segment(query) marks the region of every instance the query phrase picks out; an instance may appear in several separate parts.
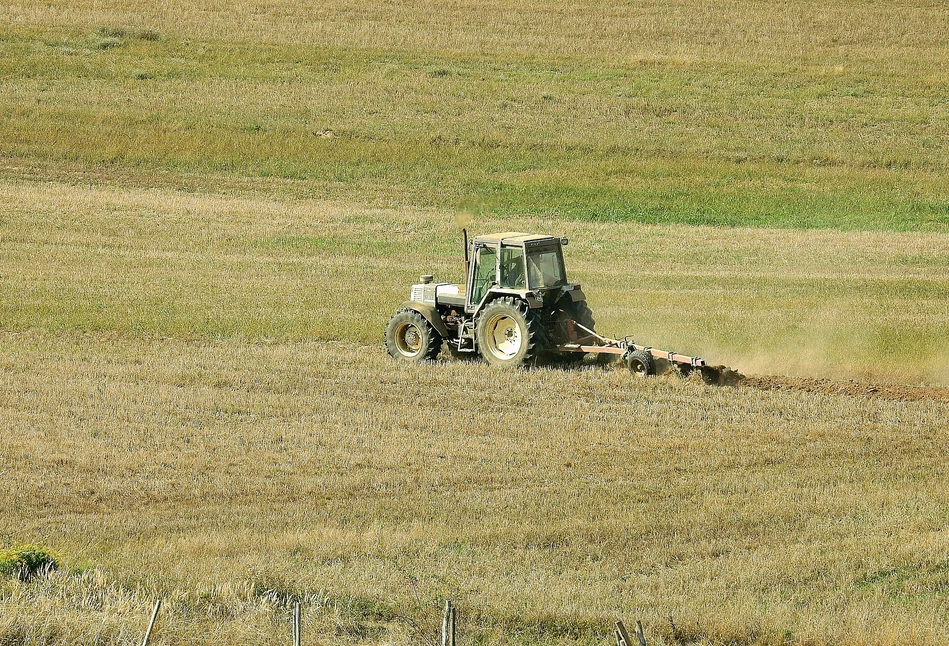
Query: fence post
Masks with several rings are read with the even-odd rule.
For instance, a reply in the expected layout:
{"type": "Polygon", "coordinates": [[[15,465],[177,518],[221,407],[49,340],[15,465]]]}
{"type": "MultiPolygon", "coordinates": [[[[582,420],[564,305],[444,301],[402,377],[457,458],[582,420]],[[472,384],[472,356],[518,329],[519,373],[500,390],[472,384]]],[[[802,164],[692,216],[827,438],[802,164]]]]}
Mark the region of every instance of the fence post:
{"type": "Polygon", "coordinates": [[[450,646],[456,646],[456,609],[453,603],[452,605],[450,615],[450,646]]]}
{"type": "Polygon", "coordinates": [[[441,646],[455,646],[455,611],[453,602],[450,600],[446,600],[442,625],[442,635],[441,646]]]}
{"type": "Polygon", "coordinates": [[[301,630],[300,609],[300,605],[299,601],[295,601],[292,611],[292,646],[301,646],[301,630]]]}
{"type": "Polygon", "coordinates": [[[636,635],[638,639],[640,646],[647,646],[647,643],[644,634],[643,628],[641,623],[638,619],[636,622],[636,635]]]}
{"type": "Polygon", "coordinates": [[[141,646],[147,646],[148,642],[158,615],[161,603],[161,599],[157,599],[155,604],[153,612],[148,626],[141,646]]]}

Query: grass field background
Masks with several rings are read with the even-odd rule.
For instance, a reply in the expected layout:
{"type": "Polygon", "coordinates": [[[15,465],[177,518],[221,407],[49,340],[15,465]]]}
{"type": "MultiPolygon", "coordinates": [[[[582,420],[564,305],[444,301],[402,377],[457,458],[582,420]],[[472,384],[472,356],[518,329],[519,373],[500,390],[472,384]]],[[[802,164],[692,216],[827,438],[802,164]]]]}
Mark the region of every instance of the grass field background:
{"type": "Polygon", "coordinates": [[[601,330],[756,373],[949,386],[949,175],[947,171],[949,11],[939,3],[813,2],[472,3],[458,2],[99,2],[0,3],[0,546],[40,542],[62,554],[64,570],[29,582],[0,578],[0,644],[138,644],[155,597],[166,601],[153,644],[286,643],[290,602],[303,599],[305,644],[432,644],[446,597],[460,604],[461,644],[607,644],[612,621],[643,619],[651,644],[946,644],[949,633],[949,491],[946,487],[949,404],[719,387],[670,378],[636,381],[619,368],[498,373],[478,362],[406,366],[391,362],[380,347],[383,325],[421,272],[460,281],[460,225],[476,233],[512,229],[568,235],[567,268],[585,289],[601,330]]]}
{"type": "Polygon", "coordinates": [[[34,168],[131,169],[307,180],[305,192],[385,205],[412,205],[524,215],[560,215],[584,220],[892,230],[947,230],[946,155],[949,16],[939,3],[806,2],[519,3],[517,8],[465,3],[308,3],[271,1],[220,4],[167,2],[150,9],[138,2],[1,4],[0,89],[6,97],[0,119],[0,154],[12,161],[14,175],[30,174],[34,168]]]}

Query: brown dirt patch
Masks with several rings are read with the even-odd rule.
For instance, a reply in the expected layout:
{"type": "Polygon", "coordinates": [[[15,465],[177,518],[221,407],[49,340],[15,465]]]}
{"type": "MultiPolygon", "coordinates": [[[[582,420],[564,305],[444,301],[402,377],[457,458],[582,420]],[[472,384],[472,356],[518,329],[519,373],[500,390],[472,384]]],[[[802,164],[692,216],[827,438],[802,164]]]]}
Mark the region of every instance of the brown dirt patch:
{"type": "Polygon", "coordinates": [[[766,376],[745,376],[740,381],[741,386],[771,391],[798,391],[824,394],[906,401],[916,401],[929,400],[949,402],[949,388],[945,387],[900,385],[892,384],[871,384],[854,381],[839,381],[824,379],[766,376]]]}

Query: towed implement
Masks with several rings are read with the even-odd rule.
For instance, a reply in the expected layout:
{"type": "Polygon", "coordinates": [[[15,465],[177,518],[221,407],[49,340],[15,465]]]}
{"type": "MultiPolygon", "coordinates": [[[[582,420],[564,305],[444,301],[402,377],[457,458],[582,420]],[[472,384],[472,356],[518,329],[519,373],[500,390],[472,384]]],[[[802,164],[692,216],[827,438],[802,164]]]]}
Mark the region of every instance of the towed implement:
{"type": "Polygon", "coordinates": [[[595,332],[595,321],[580,285],[568,281],[563,258],[567,238],[512,232],[477,236],[470,241],[464,231],[466,284],[435,282],[432,275],[422,275],[420,283],[412,286],[409,300],[400,306],[386,327],[385,342],[388,353],[394,358],[412,361],[433,360],[445,344],[454,357],[481,355],[491,365],[515,367],[549,363],[572,363],[581,361],[586,354],[621,358],[633,373],[642,376],[657,374],[674,369],[686,375],[696,371],[708,382],[731,383],[738,374],[722,366],[709,366],[703,359],[637,344],[629,337],[613,339],[595,332]]]}

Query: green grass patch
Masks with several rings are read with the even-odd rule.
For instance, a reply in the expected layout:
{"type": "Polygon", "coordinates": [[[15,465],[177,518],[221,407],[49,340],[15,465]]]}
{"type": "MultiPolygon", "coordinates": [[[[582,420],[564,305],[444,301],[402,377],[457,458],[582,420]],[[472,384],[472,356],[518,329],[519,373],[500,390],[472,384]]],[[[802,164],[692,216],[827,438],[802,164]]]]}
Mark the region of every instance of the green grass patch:
{"type": "Polygon", "coordinates": [[[23,581],[27,581],[42,573],[59,569],[61,565],[60,557],[46,547],[34,545],[19,545],[0,551],[0,576],[14,577],[23,581]]]}
{"type": "Polygon", "coordinates": [[[0,86],[10,98],[0,112],[0,156],[19,164],[39,163],[93,168],[105,178],[131,168],[149,172],[289,179],[311,184],[321,194],[373,204],[432,207],[517,216],[556,215],[577,220],[863,230],[949,230],[948,161],[943,134],[949,127],[940,85],[924,70],[862,60],[832,67],[817,58],[765,61],[740,57],[698,61],[571,59],[540,60],[511,52],[500,56],[184,38],[174,32],[102,26],[87,32],[57,28],[9,28],[0,42],[0,86]]]}

